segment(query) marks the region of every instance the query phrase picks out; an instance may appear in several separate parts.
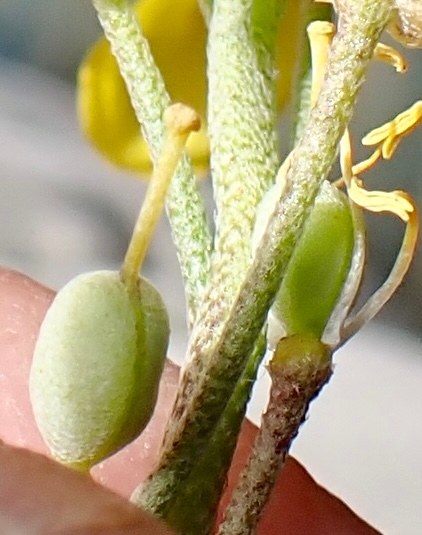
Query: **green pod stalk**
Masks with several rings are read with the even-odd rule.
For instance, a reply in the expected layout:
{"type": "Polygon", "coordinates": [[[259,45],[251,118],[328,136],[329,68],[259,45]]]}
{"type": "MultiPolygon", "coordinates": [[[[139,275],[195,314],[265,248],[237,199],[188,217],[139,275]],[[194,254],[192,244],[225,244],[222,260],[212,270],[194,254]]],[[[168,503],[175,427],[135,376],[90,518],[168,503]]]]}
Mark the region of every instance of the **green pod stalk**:
{"type": "Polygon", "coordinates": [[[270,313],[268,338],[270,347],[275,347],[281,337],[299,334],[305,334],[320,339],[327,323],[339,297],[350,268],[354,246],[354,224],[349,203],[346,195],[328,182],[324,182],[308,219],[304,227],[302,235],[294,252],[270,313]]]}
{"type": "Polygon", "coordinates": [[[129,292],[117,272],[99,271],[81,275],[69,282],[56,296],[43,322],[35,349],[30,376],[30,394],[35,418],[41,433],[55,458],[66,465],[84,471],[128,444],[140,434],[148,422],[154,409],[169,339],[169,322],[165,306],[159,293],[152,284],[143,278],[139,278],[138,291],[129,292]]]}

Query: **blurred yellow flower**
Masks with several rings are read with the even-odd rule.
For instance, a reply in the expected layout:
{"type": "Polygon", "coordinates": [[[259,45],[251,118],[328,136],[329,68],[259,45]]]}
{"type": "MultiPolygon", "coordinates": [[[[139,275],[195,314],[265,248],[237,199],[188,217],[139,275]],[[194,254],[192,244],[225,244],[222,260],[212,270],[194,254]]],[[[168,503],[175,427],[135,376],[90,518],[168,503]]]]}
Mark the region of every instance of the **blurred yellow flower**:
{"type": "MultiPolygon", "coordinates": [[[[153,56],[162,74],[172,101],[184,102],[197,110],[201,117],[203,126],[200,132],[191,134],[187,149],[198,171],[207,169],[209,152],[205,121],[206,95],[206,45],[207,31],[196,0],[140,0],[133,5],[142,26],[143,32],[149,42],[153,56]]],[[[142,136],[123,81],[106,39],[102,38],[91,49],[81,66],[78,77],[77,103],[79,120],[83,132],[91,142],[105,157],[118,166],[137,172],[148,173],[151,169],[149,150],[142,136]]],[[[289,2],[289,8],[279,27],[277,49],[281,74],[278,79],[277,96],[277,106],[280,110],[288,98],[293,75],[299,30],[298,13],[301,2],[289,2]]]]}

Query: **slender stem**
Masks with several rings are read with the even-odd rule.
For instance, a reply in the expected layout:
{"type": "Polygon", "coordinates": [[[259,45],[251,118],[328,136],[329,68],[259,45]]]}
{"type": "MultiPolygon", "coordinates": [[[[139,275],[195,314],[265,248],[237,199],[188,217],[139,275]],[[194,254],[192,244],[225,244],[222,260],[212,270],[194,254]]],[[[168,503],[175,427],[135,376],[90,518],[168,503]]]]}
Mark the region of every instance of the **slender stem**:
{"type": "MultiPolygon", "coordinates": [[[[195,346],[216,346],[240,286],[252,261],[250,242],[258,203],[274,179],[277,167],[277,151],[275,103],[275,44],[276,32],[285,0],[273,0],[264,3],[260,0],[214,0],[209,40],[209,124],[213,179],[213,188],[217,207],[216,226],[216,236],[210,278],[196,321],[196,326],[189,349],[189,357],[185,362],[181,390],[189,392],[207,367],[207,354],[196,352],[195,346]]],[[[253,343],[242,357],[247,358],[253,343]]]]}
{"type": "MultiPolygon", "coordinates": [[[[188,535],[208,534],[214,524],[218,506],[222,494],[242,423],[244,419],[246,408],[261,360],[265,353],[266,342],[265,335],[261,334],[245,369],[233,393],[227,403],[226,409],[218,422],[208,443],[185,482],[183,489],[175,498],[166,515],[166,521],[181,533],[188,535]],[[186,516],[186,508],[188,503],[195,503],[195,508],[186,516]]],[[[148,499],[149,494],[143,494],[142,484],[131,498],[143,508],[149,509],[153,506],[148,499]]]]}
{"type": "Polygon", "coordinates": [[[152,511],[165,519],[174,501],[184,492],[185,482],[206,449],[216,425],[224,410],[236,384],[246,365],[248,358],[265,321],[266,316],[320,186],[329,173],[341,137],[352,116],[355,100],[378,38],[391,15],[392,7],[390,0],[349,0],[347,10],[342,13],[340,30],[334,39],[329,58],[326,75],[317,104],[311,112],[308,126],[295,151],[287,175],[288,186],[270,219],[267,230],[259,246],[252,265],[226,318],[219,316],[212,302],[209,311],[210,325],[207,333],[200,329],[194,330],[190,345],[190,356],[203,366],[199,371],[197,380],[183,381],[177,397],[166,433],[162,453],[157,468],[144,485],[142,495],[152,511]],[[224,327],[217,343],[212,332],[224,320],[224,327]]]}
{"type": "Polygon", "coordinates": [[[164,116],[164,121],[167,131],[167,135],[156,165],[149,183],[142,207],[138,216],[121,270],[121,277],[123,281],[130,289],[138,289],[138,275],[164,205],[166,195],[176,168],[182,156],[190,132],[199,130],[200,120],[195,111],[181,104],[175,104],[166,109],[164,116]]]}
{"type": "MultiPolygon", "coordinates": [[[[119,66],[120,71],[125,81],[135,113],[142,127],[142,131],[150,149],[152,160],[156,163],[164,138],[165,131],[162,118],[164,111],[170,103],[170,98],[166,91],[163,79],[154,61],[147,41],[143,35],[133,11],[126,0],[93,0],[93,4],[97,11],[99,19],[119,66]]],[[[185,155],[178,167],[167,198],[166,205],[167,212],[172,228],[174,241],[178,254],[186,292],[189,316],[194,317],[197,306],[201,299],[202,293],[208,278],[210,253],[212,249],[212,240],[206,221],[204,206],[196,185],[196,180],[188,159],[185,155]]]]}
{"type": "Polygon", "coordinates": [[[251,263],[250,241],[255,219],[256,207],[274,180],[278,165],[275,100],[275,41],[278,24],[285,0],[269,0],[265,3],[259,0],[213,0],[213,8],[209,28],[208,55],[208,116],[213,187],[216,210],[216,226],[215,249],[212,270],[218,280],[211,281],[214,295],[217,288],[219,295],[214,305],[226,310],[230,307],[247,270],[251,263]]]}
{"type": "Polygon", "coordinates": [[[238,484],[226,509],[224,519],[218,530],[218,535],[250,535],[254,534],[263,510],[279,473],[284,465],[287,454],[291,444],[305,418],[310,403],[328,381],[331,375],[331,353],[328,347],[317,340],[296,335],[282,340],[279,344],[274,356],[269,365],[269,370],[272,383],[267,410],[262,417],[260,429],[247,465],[240,475],[238,484]]]}

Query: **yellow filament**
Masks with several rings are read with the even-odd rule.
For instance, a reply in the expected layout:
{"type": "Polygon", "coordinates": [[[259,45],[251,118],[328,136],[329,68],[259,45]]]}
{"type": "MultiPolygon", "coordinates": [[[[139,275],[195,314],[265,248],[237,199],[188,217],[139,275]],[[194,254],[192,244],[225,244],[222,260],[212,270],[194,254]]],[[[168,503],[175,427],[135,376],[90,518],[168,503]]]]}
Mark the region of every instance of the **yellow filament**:
{"type": "Polygon", "coordinates": [[[343,135],[340,141],[340,164],[342,175],[342,181],[346,184],[347,188],[350,184],[353,175],[352,160],[351,146],[350,133],[348,128],[346,127],[343,135]]]}
{"type": "Polygon", "coordinates": [[[314,21],[308,25],[307,31],[311,49],[312,69],[311,100],[311,108],[315,105],[321,88],[325,73],[329,49],[335,32],[335,25],[326,21],[314,21]]]}
{"type": "MultiPolygon", "coordinates": [[[[370,132],[362,139],[362,143],[367,146],[380,145],[367,159],[352,166],[352,171],[351,176],[357,176],[371,168],[382,157],[385,159],[391,159],[398,145],[404,136],[410,133],[422,123],[422,101],[417,101],[408,109],[396,116],[396,118],[375,129],[370,132]]],[[[345,169],[342,168],[342,177],[333,183],[338,187],[345,183],[345,169]]],[[[345,154],[349,151],[348,157],[351,163],[351,155],[344,137],[341,143],[345,143],[343,147],[343,153],[345,154]]]]}
{"type": "Polygon", "coordinates": [[[354,165],[353,164],[352,171],[353,176],[357,176],[364,172],[372,167],[378,162],[382,155],[381,149],[376,149],[372,154],[372,155],[365,160],[354,165]]]}
{"type": "MultiPolygon", "coordinates": [[[[307,30],[311,52],[312,68],[311,99],[311,108],[315,105],[323,82],[329,49],[336,30],[334,24],[326,21],[317,21],[312,22],[308,25],[307,30]]],[[[286,176],[289,169],[294,152],[294,149],[288,155],[279,169],[275,181],[279,186],[280,196],[286,185],[286,176]]]]}
{"type": "Polygon", "coordinates": [[[122,280],[131,288],[137,287],[138,281],[138,274],[144,259],[155,228],[163,208],[166,194],[177,165],[182,157],[189,134],[193,131],[198,131],[200,127],[200,120],[198,114],[191,108],[182,104],[175,104],[166,109],[163,119],[166,127],[167,135],[157,162],[152,174],[141,210],[134,228],[132,236],[121,271],[122,280]]]}

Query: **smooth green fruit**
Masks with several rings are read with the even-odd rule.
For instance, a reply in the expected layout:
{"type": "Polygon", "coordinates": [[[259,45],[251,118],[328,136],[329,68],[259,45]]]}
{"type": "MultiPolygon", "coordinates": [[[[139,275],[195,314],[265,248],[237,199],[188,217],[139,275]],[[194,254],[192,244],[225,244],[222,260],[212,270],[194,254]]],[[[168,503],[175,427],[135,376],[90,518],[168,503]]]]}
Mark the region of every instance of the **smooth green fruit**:
{"type": "Polygon", "coordinates": [[[56,296],[43,322],[35,348],[30,376],[30,393],[34,414],[41,434],[56,458],[66,465],[85,470],[125,446],[140,434],[148,422],[154,409],[169,339],[169,322],[165,306],[159,293],[150,282],[140,278],[138,295],[130,295],[117,272],[99,271],[81,275],[69,282],[56,296]]]}
{"type": "Polygon", "coordinates": [[[328,182],[324,182],[317,197],[313,208],[306,222],[300,239],[294,251],[271,311],[273,324],[270,329],[269,338],[274,346],[282,336],[290,336],[296,334],[306,334],[320,339],[340,294],[351,264],[354,244],[354,232],[352,215],[346,195],[328,182]],[[277,330],[283,334],[277,335],[277,330]]]}

